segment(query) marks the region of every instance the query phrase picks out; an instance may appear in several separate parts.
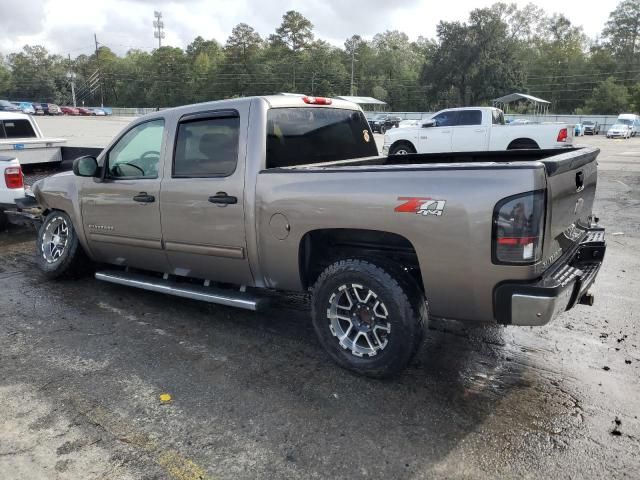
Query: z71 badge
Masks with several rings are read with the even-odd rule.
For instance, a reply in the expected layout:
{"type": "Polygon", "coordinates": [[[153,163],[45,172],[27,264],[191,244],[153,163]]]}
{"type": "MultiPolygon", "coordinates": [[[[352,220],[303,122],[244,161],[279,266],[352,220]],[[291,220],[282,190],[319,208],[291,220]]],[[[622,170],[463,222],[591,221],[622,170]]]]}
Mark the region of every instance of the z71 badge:
{"type": "Polygon", "coordinates": [[[436,200],[429,197],[398,197],[398,200],[405,202],[395,208],[394,211],[400,213],[412,213],[426,216],[430,215],[441,216],[443,215],[446,202],[445,200],[436,200]]]}

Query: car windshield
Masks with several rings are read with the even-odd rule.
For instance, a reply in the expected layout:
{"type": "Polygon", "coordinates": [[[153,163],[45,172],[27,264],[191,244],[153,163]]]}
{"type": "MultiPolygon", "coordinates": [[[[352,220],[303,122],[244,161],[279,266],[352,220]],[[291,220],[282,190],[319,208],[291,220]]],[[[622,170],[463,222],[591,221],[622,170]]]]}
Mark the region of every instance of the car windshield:
{"type": "Polygon", "coordinates": [[[615,124],[610,128],[615,129],[623,129],[627,126],[625,124],[617,123],[619,124],[615,124]]]}
{"type": "Polygon", "coordinates": [[[590,121],[584,121],[583,124],[586,125],[593,125],[594,123],[590,121]]]}
{"type": "Polygon", "coordinates": [[[378,114],[373,117],[373,120],[382,120],[386,118],[387,116],[382,114],[378,114]]]}
{"type": "Polygon", "coordinates": [[[624,125],[632,125],[633,121],[632,120],[622,119],[618,119],[617,121],[619,126],[620,124],[624,125]]]}

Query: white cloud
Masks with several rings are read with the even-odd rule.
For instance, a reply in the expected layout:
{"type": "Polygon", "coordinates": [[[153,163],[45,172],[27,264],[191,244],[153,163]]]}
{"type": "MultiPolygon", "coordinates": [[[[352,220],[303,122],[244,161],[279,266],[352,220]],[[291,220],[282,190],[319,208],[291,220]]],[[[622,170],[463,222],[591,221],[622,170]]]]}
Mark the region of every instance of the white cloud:
{"type": "MultiPolygon", "coordinates": [[[[423,0],[283,0],[272,2],[261,0],[106,0],[98,1],[76,0],[0,0],[0,52],[7,53],[21,49],[24,44],[42,44],[55,53],[78,55],[92,52],[94,48],[93,33],[97,34],[100,42],[121,54],[131,48],[152,49],[158,44],[153,35],[153,10],[163,11],[166,34],[165,44],[184,47],[198,35],[224,43],[234,25],[243,22],[250,24],[263,36],[267,36],[277,28],[284,13],[291,9],[298,10],[313,22],[316,36],[340,46],[348,36],[358,34],[370,39],[375,33],[396,29],[406,32],[412,39],[419,36],[434,37],[436,24],[441,20],[466,20],[471,9],[491,5],[494,0],[459,0],[447,3],[423,0]]],[[[559,12],[560,7],[566,5],[555,0],[533,0],[549,13],[564,13],[574,23],[583,26],[587,34],[593,37],[599,34],[613,6],[613,2],[599,2],[586,8],[579,7],[559,12]]],[[[515,0],[521,7],[529,0],[515,0]]]]}

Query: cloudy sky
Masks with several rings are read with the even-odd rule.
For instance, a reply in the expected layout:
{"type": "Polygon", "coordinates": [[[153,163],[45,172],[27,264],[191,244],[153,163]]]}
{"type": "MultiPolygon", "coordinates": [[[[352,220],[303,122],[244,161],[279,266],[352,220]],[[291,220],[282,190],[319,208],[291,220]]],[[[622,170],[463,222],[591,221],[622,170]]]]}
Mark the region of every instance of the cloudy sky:
{"type": "MultiPolygon", "coordinates": [[[[91,0],[0,0],[0,52],[5,54],[19,50],[24,44],[41,44],[56,53],[77,55],[90,52],[94,49],[93,38],[94,31],[98,36],[98,40],[120,54],[131,48],[152,49],[157,42],[153,37],[153,11],[159,10],[163,12],[166,32],[165,44],[184,47],[197,35],[224,42],[234,25],[241,22],[249,23],[264,36],[271,34],[280,23],[282,14],[289,9],[299,10],[314,23],[316,36],[337,45],[342,45],[344,39],[356,33],[368,38],[379,32],[396,29],[406,32],[413,40],[419,36],[434,37],[436,24],[441,20],[465,20],[471,9],[492,4],[490,0],[347,0],[91,0]]],[[[548,0],[532,0],[551,14],[559,11],[569,17],[572,22],[583,26],[586,33],[593,37],[599,34],[617,0],[588,2],[548,0]]],[[[529,1],[515,0],[521,7],[529,1]]]]}

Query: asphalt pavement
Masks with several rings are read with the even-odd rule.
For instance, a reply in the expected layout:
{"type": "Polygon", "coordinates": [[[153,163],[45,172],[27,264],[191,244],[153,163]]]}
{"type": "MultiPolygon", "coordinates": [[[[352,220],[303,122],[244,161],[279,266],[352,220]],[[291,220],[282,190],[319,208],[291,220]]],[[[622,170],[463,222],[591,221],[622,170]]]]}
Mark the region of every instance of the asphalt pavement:
{"type": "Polygon", "coordinates": [[[410,367],[397,378],[381,381],[358,377],[335,366],[317,343],[309,318],[307,299],[300,295],[280,295],[266,312],[255,313],[101,283],[89,277],[80,280],[46,281],[34,268],[34,232],[16,227],[0,234],[0,474],[3,479],[111,479],[400,478],[417,479],[450,478],[640,478],[640,357],[638,328],[640,300],[640,139],[607,140],[602,137],[580,137],[577,142],[601,147],[596,211],[607,230],[609,249],[595,287],[595,306],[578,306],[546,327],[472,327],[452,322],[431,324],[423,347],[410,367]]]}

